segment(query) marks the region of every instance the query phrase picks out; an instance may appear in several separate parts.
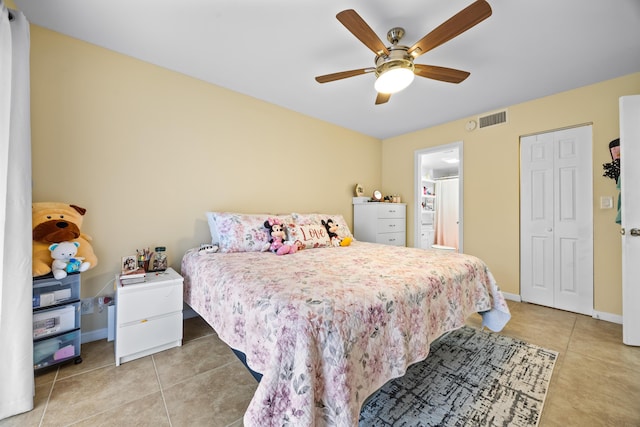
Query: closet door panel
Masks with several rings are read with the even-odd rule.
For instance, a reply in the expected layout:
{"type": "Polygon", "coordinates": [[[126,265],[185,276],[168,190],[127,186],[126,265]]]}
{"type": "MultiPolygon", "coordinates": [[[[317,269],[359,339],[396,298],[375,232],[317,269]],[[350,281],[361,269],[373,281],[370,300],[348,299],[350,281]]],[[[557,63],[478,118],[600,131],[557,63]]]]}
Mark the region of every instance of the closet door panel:
{"type": "Polygon", "coordinates": [[[521,297],[525,301],[548,306],[552,305],[554,300],[554,275],[553,262],[554,242],[553,238],[554,204],[553,144],[549,135],[536,135],[524,138],[521,147],[521,290],[521,297]]]}

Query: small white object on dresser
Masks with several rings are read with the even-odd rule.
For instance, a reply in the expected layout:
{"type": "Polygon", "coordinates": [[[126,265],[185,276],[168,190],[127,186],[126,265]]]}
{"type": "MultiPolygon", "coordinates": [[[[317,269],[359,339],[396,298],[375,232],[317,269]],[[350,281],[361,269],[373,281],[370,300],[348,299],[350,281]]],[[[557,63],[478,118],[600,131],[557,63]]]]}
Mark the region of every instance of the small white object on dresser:
{"type": "Polygon", "coordinates": [[[402,203],[371,202],[359,203],[354,199],[354,236],[356,240],[398,246],[405,246],[406,242],[406,204],[402,203]]]}
{"type": "Polygon", "coordinates": [[[116,366],[129,361],[174,347],[182,345],[183,327],[182,304],[183,296],[183,277],[169,267],[166,271],[157,273],[153,272],[147,273],[144,283],[139,283],[122,286],[117,274],[115,300],[116,305],[115,350],[115,362],[116,366]]]}

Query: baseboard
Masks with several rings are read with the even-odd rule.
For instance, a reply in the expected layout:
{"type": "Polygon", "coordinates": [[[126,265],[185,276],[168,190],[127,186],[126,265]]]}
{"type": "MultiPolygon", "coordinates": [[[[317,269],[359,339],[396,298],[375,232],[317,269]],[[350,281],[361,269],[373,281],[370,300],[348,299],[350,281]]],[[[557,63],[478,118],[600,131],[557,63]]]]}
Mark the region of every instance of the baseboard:
{"type": "Polygon", "coordinates": [[[594,309],[592,316],[593,318],[610,322],[620,324],[624,323],[623,322],[623,317],[620,315],[596,311],[594,309]]]}
{"type": "MultiPolygon", "coordinates": [[[[597,310],[593,310],[591,317],[595,319],[606,321],[619,324],[623,324],[623,319],[622,315],[618,315],[610,313],[595,311],[597,310]]],[[[522,302],[522,300],[519,295],[509,294],[503,292],[504,297],[508,300],[512,300],[522,302]]]]}
{"type": "Polygon", "coordinates": [[[81,333],[81,342],[82,344],[86,343],[100,340],[107,339],[108,335],[108,330],[109,329],[105,328],[94,330],[81,333]]]}
{"type": "Polygon", "coordinates": [[[507,292],[502,292],[503,295],[506,300],[509,300],[518,302],[522,302],[520,295],[516,294],[506,293],[507,292]]]}
{"type": "MultiPolygon", "coordinates": [[[[81,343],[86,343],[100,340],[108,338],[108,328],[103,328],[98,330],[83,332],[81,335],[81,343]]],[[[603,312],[599,312],[594,310],[592,316],[593,318],[619,324],[622,324],[622,316],[603,312]]],[[[199,315],[187,305],[184,306],[183,313],[183,319],[193,318],[199,315]]],[[[503,292],[502,293],[505,299],[518,302],[522,302],[520,295],[503,292]]]]}

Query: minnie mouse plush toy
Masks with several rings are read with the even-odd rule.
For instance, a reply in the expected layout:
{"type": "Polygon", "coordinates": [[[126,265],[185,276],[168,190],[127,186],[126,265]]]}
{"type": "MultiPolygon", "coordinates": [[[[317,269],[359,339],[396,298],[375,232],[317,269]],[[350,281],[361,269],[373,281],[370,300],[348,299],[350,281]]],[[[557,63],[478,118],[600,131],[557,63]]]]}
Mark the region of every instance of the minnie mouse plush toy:
{"type": "Polygon", "coordinates": [[[271,235],[269,250],[279,255],[291,254],[297,251],[297,245],[289,245],[284,243],[285,237],[286,237],[283,224],[278,218],[270,218],[264,223],[264,227],[269,231],[270,237],[271,235]]]}

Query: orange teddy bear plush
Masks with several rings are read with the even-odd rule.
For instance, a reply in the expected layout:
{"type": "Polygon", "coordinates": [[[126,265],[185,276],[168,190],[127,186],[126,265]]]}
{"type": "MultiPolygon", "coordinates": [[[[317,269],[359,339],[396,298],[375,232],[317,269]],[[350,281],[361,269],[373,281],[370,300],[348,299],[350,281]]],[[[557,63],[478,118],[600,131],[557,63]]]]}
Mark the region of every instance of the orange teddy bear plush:
{"type": "Polygon", "coordinates": [[[60,243],[64,241],[75,242],[79,243],[77,256],[89,263],[89,269],[94,267],[99,263],[90,243],[91,238],[80,231],[86,209],[73,205],[55,202],[41,202],[32,204],[33,258],[32,262],[33,270],[33,277],[41,276],[50,273],[53,260],[49,247],[54,243],[60,243]]]}

